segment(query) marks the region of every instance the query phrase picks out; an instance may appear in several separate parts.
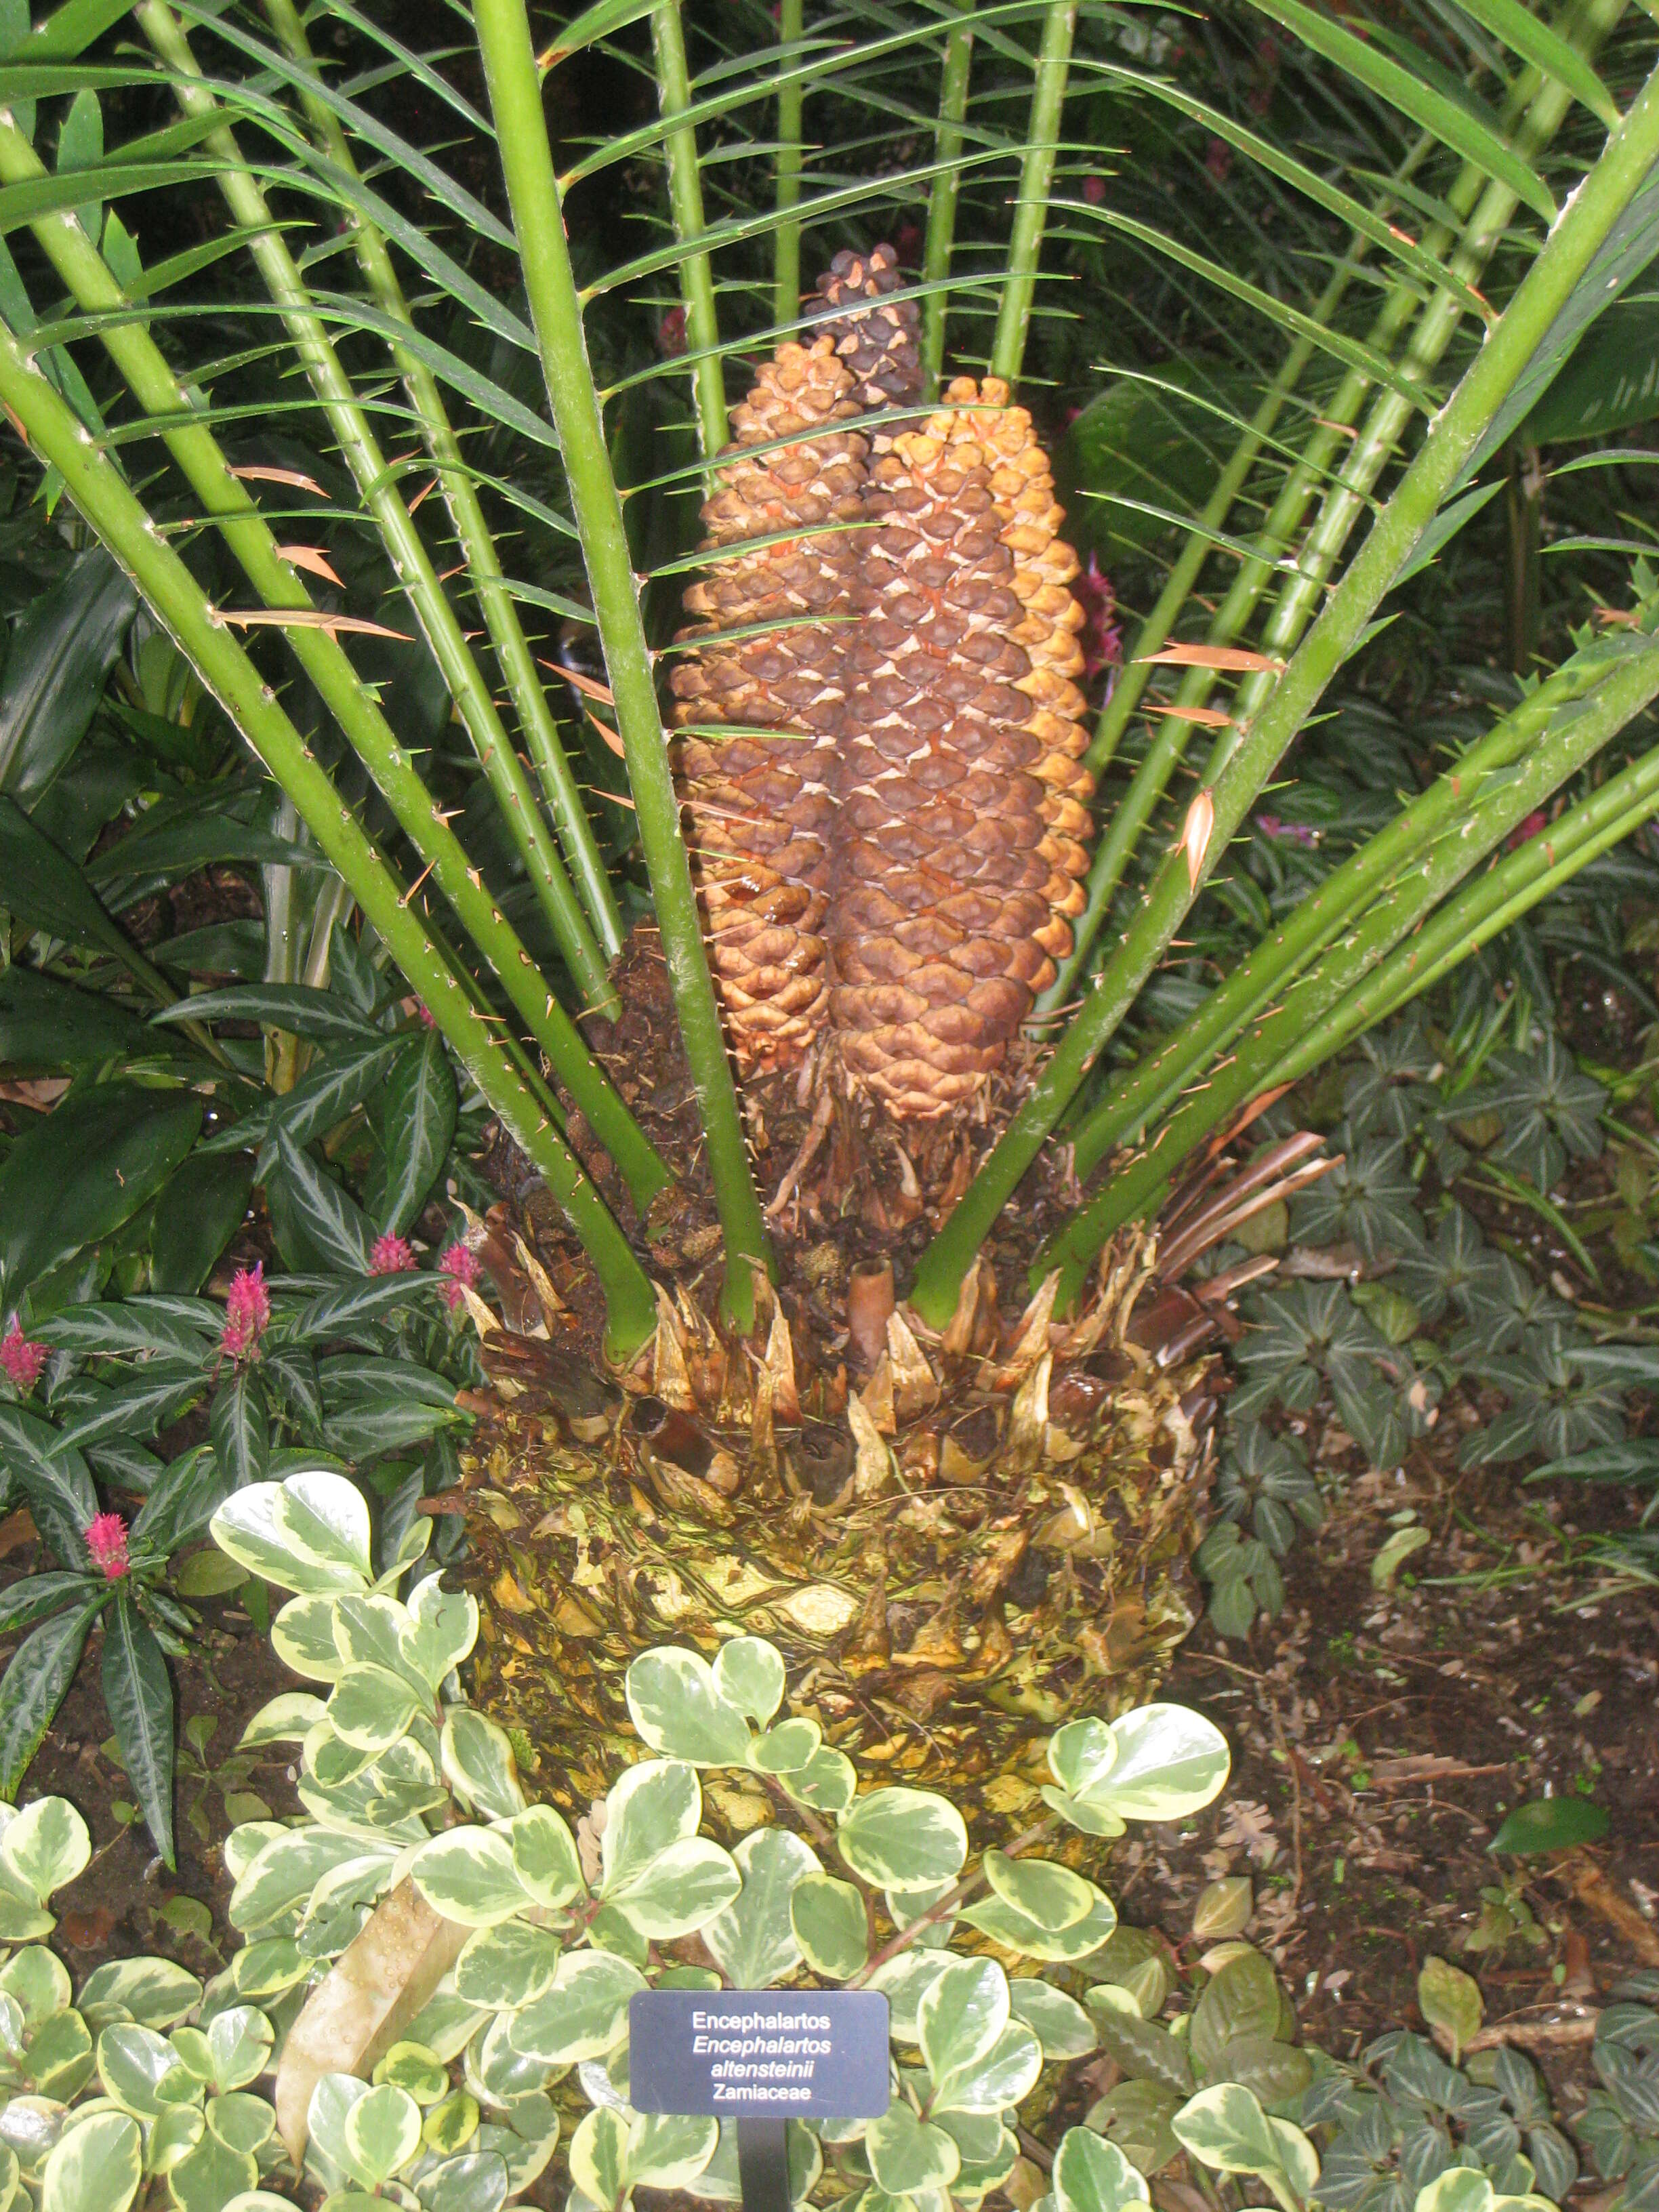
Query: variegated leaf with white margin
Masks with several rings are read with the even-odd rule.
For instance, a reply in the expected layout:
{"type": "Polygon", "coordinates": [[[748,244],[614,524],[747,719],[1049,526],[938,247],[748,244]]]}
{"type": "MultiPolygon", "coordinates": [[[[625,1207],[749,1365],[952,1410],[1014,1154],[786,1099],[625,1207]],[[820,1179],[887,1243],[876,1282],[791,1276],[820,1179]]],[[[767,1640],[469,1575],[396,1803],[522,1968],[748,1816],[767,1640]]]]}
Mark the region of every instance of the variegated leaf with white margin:
{"type": "Polygon", "coordinates": [[[1164,1822],[1186,1816],[1210,1804],[1224,1786],[1230,1768],[1230,1754],[1224,1734],[1203,1715],[1174,1704],[1155,1704],[1133,1710],[1111,1724],[1119,1754],[1108,1776],[1085,1793],[1089,1801],[1121,1818],[1164,1822]]]}
{"type": "Polygon", "coordinates": [[[702,1926],[702,1939],[732,1986],[741,1989],[762,1989],[777,1981],[798,1966],[803,1954],[793,1926],[791,1903],[796,1886],[807,1875],[821,1873],[817,1856],[801,1838],[784,1828],[763,1826],[740,1840],[732,1855],[742,1878],[742,1888],[732,1903],[702,1926]]]}
{"type": "Polygon", "coordinates": [[[629,2113],[625,2109],[601,2106],[586,2115],[572,2137],[568,2155],[572,2179],[577,2188],[599,2205],[615,2205],[636,2186],[687,2187],[697,2179],[717,2145],[720,2126],[711,2117],[629,2113]]]}
{"type": "Polygon", "coordinates": [[[756,1771],[782,1776],[800,1776],[817,1757],[821,1747],[821,1729],[816,1721],[804,1717],[789,1718],[765,1729],[750,1741],[747,1764],[756,1771]]]}
{"type": "Polygon", "coordinates": [[[81,1814],[64,1797],[48,1795],[17,1810],[0,1835],[0,1868],[43,1905],[54,1891],[76,1879],[88,1865],[91,1853],[90,1837],[81,1814]]]}
{"type": "Polygon", "coordinates": [[[878,1887],[901,1892],[925,1888],[951,1881],[960,1873],[969,1850],[966,1827],[957,1809],[940,1795],[901,1787],[882,1788],[854,1800],[839,1823],[838,1844],[846,1863],[854,1874],[878,1887]]]}
{"type": "Polygon", "coordinates": [[[804,1768],[781,1771],[780,1780],[792,1802],[811,1811],[831,1817],[839,1817],[853,1802],[857,1792],[857,1771],[845,1753],[822,1744],[804,1768]]]}
{"type": "Polygon", "coordinates": [[[947,2189],[957,2174],[961,2161],[959,2148],[954,2138],[942,2128],[921,2119],[902,2098],[896,2098],[884,2115],[870,2121],[865,2131],[864,2148],[878,2187],[891,2197],[905,2197],[921,2191],[947,2189]]]}
{"type": "Polygon", "coordinates": [[[678,1759],[642,1761],[628,1769],[606,1796],[606,1821],[601,1840],[602,1878],[599,1893],[608,1898],[642,1872],[660,1854],[674,1844],[696,1837],[702,1814],[702,1791],[693,1768],[678,1759]]]}
{"type": "Polygon", "coordinates": [[[1085,2126],[1066,2130],[1054,2160],[1052,2185],[1057,2212],[1125,2212],[1125,2208],[1150,2201],[1146,2182],[1117,2146],[1085,2126]]]}
{"type": "Polygon", "coordinates": [[[274,1742],[302,1742],[325,1711],[324,1701],[309,1692],[288,1692],[269,1701],[249,1722],[238,1741],[238,1750],[255,1748],[274,1742]]]}
{"type": "Polygon", "coordinates": [[[550,1806],[538,1804],[528,1808],[512,1820],[508,1828],[515,1873],[537,1905],[551,1909],[564,1906],[582,1894],[585,1889],[577,1848],[567,1823],[550,1806]]]}
{"type": "Polygon", "coordinates": [[[633,1996],[647,1986],[643,1976],[631,1963],[608,1952],[568,1952],[560,1961],[550,1990],[511,2021],[510,2039],[514,2050],[547,2066],[567,2065],[604,2056],[628,2034],[628,2005],[633,1996]]]}
{"type": "Polygon", "coordinates": [[[863,1966],[868,1954],[869,1922],[863,1896],[854,1885],[821,1873],[808,1873],[790,1893],[790,1921],[803,1956],[814,1972],[834,1981],[845,1981],[863,1966]]]}
{"type": "Polygon", "coordinates": [[[646,1941],[665,1942],[700,1931],[732,1900],[740,1891],[742,1878],[730,1854],[707,1837],[693,1836],[671,1844],[622,1887],[607,1886],[605,1901],[646,1941]]]}
{"type": "Polygon", "coordinates": [[[866,1985],[888,1996],[890,2010],[890,2035],[894,2041],[907,2045],[915,2045],[920,2039],[919,2012],[921,2002],[940,1975],[957,1961],[950,1954],[921,1948],[903,1952],[874,1969],[866,1985]]]}
{"type": "Polygon", "coordinates": [[[442,1917],[468,1927],[489,1926],[524,1911],[532,1902],[516,1875],[509,1838],[503,1831],[465,1825],[434,1838],[415,1853],[408,1869],[424,1899],[442,1917]]]}
{"type": "MultiPolygon", "coordinates": [[[[227,1911],[232,1926],[246,1935],[298,1917],[308,1903],[319,1881],[332,1869],[360,1856],[363,1848],[358,1838],[316,1827],[277,1829],[263,1841],[236,1881],[227,1911]]],[[[231,1848],[244,1832],[238,1830],[227,1844],[227,1860],[231,1861],[231,1848]]],[[[268,1824],[250,1824],[258,1837],[268,1824]]]]}
{"type": "Polygon", "coordinates": [[[562,1952],[557,1938],[547,1930],[516,1921],[478,1929],[465,1942],[453,1968],[455,1993],[465,2002],[481,2010],[520,2012],[553,1989],[562,1952]]]}
{"type": "Polygon", "coordinates": [[[1012,2014],[1036,2036],[1047,2061],[1067,2060],[1086,2055],[1097,2047],[1098,2038],[1088,2013],[1079,2002],[1048,1982],[1034,1978],[1011,1978],[1009,1987],[1012,2014]]]}
{"type": "Polygon", "coordinates": [[[343,1668],[333,1636],[333,1597],[327,1594],[301,1594],[285,1602],[272,1621],[270,1638],[274,1655],[292,1671],[307,1679],[331,1684],[337,1680],[343,1668]]]}
{"type": "Polygon", "coordinates": [[[953,1960],[922,1997],[918,2008],[919,2039],[923,2056],[935,2086],[955,2073],[976,2066],[995,2046],[1010,2021],[1011,2010],[1007,1978],[1001,1967],[991,1960],[953,1960]]]}
{"type": "Polygon", "coordinates": [[[1109,1941],[1116,1926],[1115,1909],[1104,1893],[1095,1889],[1093,1904],[1085,1917],[1060,1930],[1047,1929],[994,1893],[981,1896],[963,1908],[962,1917],[969,1924],[1022,1954],[1052,1962],[1070,1962],[1089,1955],[1109,1941]]]}
{"type": "Polygon", "coordinates": [[[368,2191],[376,2191],[412,2160],[422,2144],[422,2113],[414,2099],[404,2090],[386,2082],[370,2088],[368,2094],[356,2100],[344,2116],[343,2136],[349,2172],[368,2191]]]}
{"type": "Polygon", "coordinates": [[[479,1625],[478,1602],[471,1594],[444,1590],[440,1577],[432,1574],[418,1583],[407,1602],[412,1629],[409,1649],[410,1657],[434,1692],[470,1654],[477,1641],[479,1625]]]}
{"type": "Polygon", "coordinates": [[[304,1595],[368,1591],[373,1582],[368,1508],[356,1486],[343,1477],[321,1472],[287,1478],[286,1483],[252,1483],[234,1492],[215,1512],[210,1531],[220,1548],[251,1572],[275,1586],[304,1595]],[[289,1487],[296,1483],[303,1486],[290,1500],[289,1487]]]}
{"type": "Polygon", "coordinates": [[[1095,1886],[1061,1864],[1044,1860],[1009,1856],[996,1850],[986,1850],[981,1869],[994,1893],[1024,1916],[1046,1929],[1056,1931],[1071,1927],[1091,1911],[1100,1894],[1095,1886]]]}
{"type": "Polygon", "coordinates": [[[143,2179],[143,2144],[138,2124],[125,2113],[103,2111],[78,2120],[72,2117],[46,2160],[40,2183],[40,2212],[128,2212],[143,2179]]]}
{"type": "Polygon", "coordinates": [[[470,1706],[452,1706],[446,1715],[441,1738],[441,1760],[445,1778],[477,1813],[489,1819],[508,1820],[526,1810],[526,1804],[510,1739],[501,1727],[470,1706]]]}
{"type": "Polygon", "coordinates": [[[629,1713],[642,1741],[654,1752],[697,1765],[744,1765],[748,1757],[751,1734],[742,1708],[723,1696],[714,1668],[698,1653],[672,1646],[647,1651],[634,1661],[626,1672],[625,1688],[629,1713]]]}
{"type": "Polygon", "coordinates": [[[784,1662],[775,1646],[757,1637],[744,1636],[730,1639],[721,1645],[713,1665],[713,1682],[718,1696],[762,1728],[766,1728],[781,1703],[786,1686],[784,1662]]]}
{"type": "Polygon", "coordinates": [[[402,1737],[418,1708],[418,1694],[405,1675],[375,1664],[353,1663],[344,1667],[328,1702],[326,1718],[337,1735],[351,1748],[378,1753],[387,1749],[402,1737]]]}
{"type": "Polygon", "coordinates": [[[1037,2039],[1024,2026],[1012,2022],[1003,2030],[993,2048],[974,2064],[959,2067],[935,2081],[930,2101],[933,2112],[997,2113],[1018,2104],[1034,2086],[1042,2068],[1042,2051],[1037,2039]]]}
{"type": "Polygon", "coordinates": [[[1222,2082],[1198,2092],[1172,2118],[1170,2127],[1182,2147],[1202,2163],[1223,2172],[1285,2176],[1302,2195],[1318,2179],[1318,2156],[1306,2136],[1291,2124],[1268,2116],[1253,2093],[1237,2082],[1222,2082]]]}

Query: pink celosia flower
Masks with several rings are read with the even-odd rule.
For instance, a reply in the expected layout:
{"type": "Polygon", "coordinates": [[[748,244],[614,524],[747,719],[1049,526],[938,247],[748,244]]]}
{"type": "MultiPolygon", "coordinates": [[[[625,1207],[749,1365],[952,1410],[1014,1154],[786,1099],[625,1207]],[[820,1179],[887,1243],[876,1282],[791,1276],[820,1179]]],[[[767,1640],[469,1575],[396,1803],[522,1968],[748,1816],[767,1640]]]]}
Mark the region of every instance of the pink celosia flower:
{"type": "Polygon", "coordinates": [[[1075,580],[1073,588],[1085,610],[1086,618],[1081,639],[1085,658],[1085,678],[1090,681],[1103,669],[1120,665],[1122,654],[1121,634],[1113,620],[1115,611],[1115,593],[1110,580],[1099,566],[1097,556],[1091,553],[1086,567],[1075,580]]]}
{"type": "Polygon", "coordinates": [[[125,1577],[130,1571],[127,1526],[120,1515],[107,1511],[93,1518],[85,1533],[85,1540],[93,1562],[107,1581],[115,1582],[125,1577]]]}
{"type": "Polygon", "coordinates": [[[263,1261],[239,1270],[234,1278],[227,1297],[227,1317],[221,1338],[221,1351],[235,1360],[254,1354],[259,1335],[268,1325],[271,1316],[269,1294],[263,1280],[263,1261]]]}
{"type": "Polygon", "coordinates": [[[413,1271],[417,1264],[412,1248],[404,1237],[388,1232],[379,1237],[372,1248],[370,1258],[370,1273],[377,1276],[413,1271]]]}
{"type": "Polygon", "coordinates": [[[438,1262],[439,1271],[450,1279],[446,1282],[443,1291],[447,1305],[453,1313],[462,1304],[462,1287],[474,1288],[482,1277],[482,1267],[477,1257],[461,1243],[456,1242],[445,1249],[438,1262]]]}
{"type": "Polygon", "coordinates": [[[0,1341],[0,1365],[21,1395],[28,1395],[38,1381],[50,1354],[48,1346],[26,1339],[17,1319],[14,1316],[9,1331],[0,1341]]]}

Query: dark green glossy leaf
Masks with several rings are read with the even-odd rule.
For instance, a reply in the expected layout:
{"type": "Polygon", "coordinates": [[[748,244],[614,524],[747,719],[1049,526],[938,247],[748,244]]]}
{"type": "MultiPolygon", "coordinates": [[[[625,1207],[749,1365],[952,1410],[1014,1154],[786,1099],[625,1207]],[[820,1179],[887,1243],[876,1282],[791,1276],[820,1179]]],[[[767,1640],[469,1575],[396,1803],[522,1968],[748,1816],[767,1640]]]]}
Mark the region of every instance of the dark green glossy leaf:
{"type": "Polygon", "coordinates": [[[1592,325],[1553,384],[1515,434],[1522,443],[1538,446],[1611,434],[1652,420],[1659,412],[1659,303],[1646,299],[1620,301],[1592,325]]]}
{"type": "Polygon", "coordinates": [[[254,1182],[254,1158],[246,1152],[220,1155],[204,1153],[198,1147],[168,1182],[157,1208],[150,1240],[151,1283],[156,1291],[189,1296],[198,1291],[246,1216],[254,1182]]]}
{"type": "Polygon", "coordinates": [[[298,984],[252,983],[202,993],[153,1017],[158,1022],[187,1019],[201,1021],[234,1020],[278,1028],[316,1042],[338,1040],[384,1042],[381,1035],[350,1004],[335,994],[298,984]]]}
{"type": "Polygon", "coordinates": [[[212,1516],[228,1493],[213,1450],[197,1445],[168,1464],[154,1483],[133,1523],[131,1534],[133,1548],[167,1555],[199,1536],[207,1528],[212,1516]]]}
{"type": "Polygon", "coordinates": [[[0,972],[0,1060],[15,1069],[68,1070],[111,1061],[125,1066],[141,1060],[165,1061],[173,1055],[170,1043],[158,1043],[158,1034],[114,999],[81,989],[35,969],[15,965],[0,972]]]}
{"type": "MultiPolygon", "coordinates": [[[[197,1316],[179,1313],[173,1303],[141,1297],[120,1302],[66,1308],[33,1326],[32,1334],[52,1346],[72,1351],[82,1356],[152,1353],[175,1359],[204,1360],[212,1346],[214,1329],[202,1327],[197,1316]]],[[[211,1320],[215,1310],[204,1305],[203,1315],[211,1320]]]]}
{"type": "Polygon", "coordinates": [[[155,964],[171,974],[228,975],[258,979],[263,973],[266,947],[264,924],[254,920],[236,920],[208,926],[166,940],[149,949],[155,964]]]}
{"type": "Polygon", "coordinates": [[[210,1413],[210,1433],[220,1474],[228,1491],[265,1480],[270,1452],[269,1416],[265,1390],[257,1369],[250,1365],[234,1370],[216,1394],[210,1413]]]}
{"type": "Polygon", "coordinates": [[[15,627],[0,690],[0,785],[26,811],[55,779],[84,737],[137,602],[132,586],[107,553],[98,547],[82,555],[62,581],[27,608],[15,627]]]}
{"type": "Polygon", "coordinates": [[[0,793],[0,878],[8,908],[28,925],[76,945],[109,952],[129,964],[134,951],[89,886],[80,867],[23,813],[13,799],[0,793]]]}
{"type": "Polygon", "coordinates": [[[188,1151],[200,1125],[202,1105],[196,1097],[114,1082],[70,1095],[16,1140],[0,1167],[0,1305],[14,1306],[33,1279],[87,1245],[110,1234],[138,1211],[166,1182],[188,1151]]]}
{"type": "Polygon", "coordinates": [[[292,1326],[295,1337],[302,1341],[324,1343],[363,1325],[382,1321],[424,1300],[428,1302],[436,1285],[432,1274],[405,1272],[343,1285],[322,1294],[301,1312],[292,1326]]]}
{"type": "Polygon", "coordinates": [[[0,1465],[26,1498],[40,1534],[67,1569],[79,1571],[88,1564],[83,1533],[100,1509],[88,1468],[78,1450],[64,1444],[58,1431],[50,1424],[12,1404],[0,1402],[0,1465]]]}
{"type": "Polygon", "coordinates": [[[319,849],[282,838],[255,824],[245,823],[231,814],[203,808],[181,819],[173,818],[150,829],[142,824],[97,857],[88,871],[93,881],[109,882],[129,877],[161,878],[187,874],[209,866],[282,866],[307,870],[322,870],[327,865],[319,849]]]}
{"type": "Polygon", "coordinates": [[[1577,1795],[1528,1802],[1511,1810],[1486,1848],[1489,1852],[1526,1856],[1537,1855],[1598,1841],[1607,1834],[1611,1821],[1606,1808],[1577,1795]]]}
{"type": "Polygon", "coordinates": [[[0,1593],[0,1635],[9,1635],[55,1613],[73,1599],[86,1596],[90,1586],[89,1577],[78,1573],[51,1572],[30,1574],[0,1593]]]}
{"type": "Polygon", "coordinates": [[[380,1039],[374,1042],[338,1044],[288,1093],[272,1103],[266,1115],[252,1119],[228,1134],[225,1142],[263,1133],[264,1142],[255,1172],[263,1177],[276,1158],[273,1138],[280,1127],[297,1147],[327,1134],[385,1084],[398,1048],[394,1040],[380,1039]]]}
{"type": "Polygon", "coordinates": [[[356,1460],[422,1441],[439,1428],[464,1418],[454,1404],[454,1386],[441,1376],[411,1363],[385,1358],[362,1358],[341,1356],[319,1363],[325,1409],[325,1432],[331,1447],[356,1460]]]}
{"type": "Polygon", "coordinates": [[[152,1359],[143,1364],[129,1377],[105,1389],[99,1401],[75,1413],[65,1423],[62,1432],[64,1445],[76,1447],[115,1437],[147,1438],[165,1423],[177,1418],[206,1386],[206,1374],[202,1362],[152,1359]]]}
{"type": "Polygon", "coordinates": [[[173,1793],[174,1741],[173,1692],[164,1657],[153,1632],[139,1615],[129,1589],[120,1588],[106,1619],[102,1675],[103,1693],[123,1765],[151,1835],[167,1868],[173,1868],[173,1793]]]}
{"type": "Polygon", "coordinates": [[[457,1088],[441,1037],[435,1030],[427,1030],[402,1046],[387,1085],[381,1123],[381,1146],[368,1179],[366,1199],[370,1217],[382,1231],[402,1235],[417,1218],[447,1157],[453,1136],[458,1112],[457,1088]]]}
{"type": "Polygon", "coordinates": [[[109,1601],[107,1588],[36,1627],[18,1648],[0,1682],[0,1796],[12,1800],[73,1680],[92,1622],[109,1601]]]}
{"type": "Polygon", "coordinates": [[[277,1136],[278,1165],[270,1180],[279,1185],[296,1224],[307,1242],[339,1270],[365,1276],[370,1272],[373,1237],[367,1219],[350,1196],[327,1176],[307,1154],[280,1131],[277,1136]]]}

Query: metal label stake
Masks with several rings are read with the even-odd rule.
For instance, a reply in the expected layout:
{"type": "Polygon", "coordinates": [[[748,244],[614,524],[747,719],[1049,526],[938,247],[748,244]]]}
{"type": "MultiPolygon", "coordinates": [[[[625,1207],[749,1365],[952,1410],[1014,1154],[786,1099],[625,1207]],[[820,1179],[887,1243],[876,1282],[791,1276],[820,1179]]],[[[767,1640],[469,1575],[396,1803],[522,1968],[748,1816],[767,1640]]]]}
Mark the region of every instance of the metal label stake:
{"type": "Polygon", "coordinates": [[[786,2119],[770,2118],[738,2118],[736,2124],[739,2178],[744,2212],[790,2212],[791,2203],[787,2165],[786,2119]]]}

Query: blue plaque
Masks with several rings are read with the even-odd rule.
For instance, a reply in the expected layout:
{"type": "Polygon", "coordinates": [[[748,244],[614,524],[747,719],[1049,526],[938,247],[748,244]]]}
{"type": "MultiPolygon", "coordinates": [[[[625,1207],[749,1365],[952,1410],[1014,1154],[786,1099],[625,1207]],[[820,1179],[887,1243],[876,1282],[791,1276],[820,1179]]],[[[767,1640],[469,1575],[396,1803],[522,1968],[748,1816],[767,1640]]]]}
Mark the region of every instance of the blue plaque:
{"type": "Polygon", "coordinates": [[[886,1996],[873,1991],[719,1990],[641,1991],[629,2001],[629,2102],[637,2112],[736,2118],[871,2118],[885,2113],[890,2103],[889,2009],[886,1996]]]}

